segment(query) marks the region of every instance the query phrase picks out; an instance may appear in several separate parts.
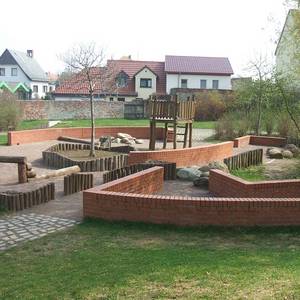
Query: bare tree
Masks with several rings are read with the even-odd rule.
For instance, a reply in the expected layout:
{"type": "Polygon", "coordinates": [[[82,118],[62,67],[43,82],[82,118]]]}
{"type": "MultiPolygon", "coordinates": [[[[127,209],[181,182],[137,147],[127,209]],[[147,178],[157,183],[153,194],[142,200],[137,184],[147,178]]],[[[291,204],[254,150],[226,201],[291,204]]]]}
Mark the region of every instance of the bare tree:
{"type": "Polygon", "coordinates": [[[69,83],[75,91],[83,96],[87,96],[90,102],[91,133],[91,145],[90,156],[95,158],[95,127],[94,104],[94,99],[96,95],[104,95],[112,92],[114,84],[114,71],[104,66],[105,58],[103,48],[98,49],[94,43],[90,43],[88,44],[78,44],[61,56],[61,58],[64,62],[68,70],[72,72],[73,76],[69,83]]]}

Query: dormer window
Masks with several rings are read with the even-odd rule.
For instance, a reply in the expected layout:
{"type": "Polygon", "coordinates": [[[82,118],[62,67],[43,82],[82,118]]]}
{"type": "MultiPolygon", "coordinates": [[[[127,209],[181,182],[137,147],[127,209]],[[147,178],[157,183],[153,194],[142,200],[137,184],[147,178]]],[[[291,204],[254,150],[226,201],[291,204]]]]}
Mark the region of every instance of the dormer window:
{"type": "Polygon", "coordinates": [[[124,72],[120,72],[116,78],[116,83],[117,87],[122,88],[127,86],[128,75],[124,72]]]}

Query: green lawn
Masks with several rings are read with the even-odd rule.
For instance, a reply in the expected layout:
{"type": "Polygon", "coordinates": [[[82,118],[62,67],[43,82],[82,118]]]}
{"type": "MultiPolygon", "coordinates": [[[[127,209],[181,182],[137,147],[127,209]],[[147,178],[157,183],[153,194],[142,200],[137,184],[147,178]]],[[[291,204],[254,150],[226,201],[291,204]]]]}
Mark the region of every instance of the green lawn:
{"type": "MultiPolygon", "coordinates": [[[[95,122],[96,126],[149,126],[149,120],[147,119],[136,120],[118,119],[96,119],[95,122]]],[[[90,125],[90,120],[65,120],[55,126],[56,127],[89,127],[90,125]]],[[[211,121],[206,121],[204,122],[194,122],[193,126],[194,128],[209,129],[213,129],[214,127],[215,122],[211,121]]]]}
{"type": "Polygon", "coordinates": [[[253,229],[196,228],[192,229],[138,224],[87,221],[67,231],[53,234],[38,240],[33,241],[0,254],[0,299],[6,299],[300,299],[300,228],[253,229]]]}
{"type": "Polygon", "coordinates": [[[7,145],[8,140],[7,139],[7,135],[5,134],[0,134],[0,146],[3,145],[7,145]]]}
{"type": "Polygon", "coordinates": [[[256,181],[265,180],[269,179],[265,176],[265,167],[262,165],[258,166],[252,166],[247,168],[235,170],[232,170],[231,173],[233,175],[241,178],[248,181],[256,181]]]}

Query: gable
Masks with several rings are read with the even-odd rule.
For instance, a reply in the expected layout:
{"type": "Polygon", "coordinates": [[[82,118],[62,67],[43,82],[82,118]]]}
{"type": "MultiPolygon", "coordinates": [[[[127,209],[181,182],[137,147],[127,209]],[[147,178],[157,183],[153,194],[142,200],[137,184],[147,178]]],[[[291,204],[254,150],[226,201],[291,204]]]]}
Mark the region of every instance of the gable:
{"type": "Polygon", "coordinates": [[[17,61],[14,58],[8,50],[6,49],[0,57],[0,64],[3,65],[18,65],[17,61]]]}

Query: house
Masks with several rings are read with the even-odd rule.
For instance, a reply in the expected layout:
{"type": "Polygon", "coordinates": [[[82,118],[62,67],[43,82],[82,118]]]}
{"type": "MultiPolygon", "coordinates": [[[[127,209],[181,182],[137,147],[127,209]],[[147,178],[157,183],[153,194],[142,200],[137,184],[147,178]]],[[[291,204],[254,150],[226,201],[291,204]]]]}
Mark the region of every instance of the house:
{"type": "Polygon", "coordinates": [[[218,57],[206,57],[184,56],[171,56],[167,55],[165,58],[166,86],[166,92],[169,94],[173,88],[194,89],[214,89],[231,90],[231,76],[233,72],[231,65],[228,58],[218,57]]]}
{"type": "MultiPolygon", "coordinates": [[[[95,68],[95,72],[105,72],[110,71],[115,82],[114,88],[101,87],[100,81],[96,87],[95,99],[99,99],[111,101],[131,101],[135,99],[148,99],[150,95],[154,94],[163,95],[170,94],[171,90],[176,88],[193,89],[202,89],[231,90],[231,77],[233,71],[228,58],[190,57],[192,56],[166,56],[165,62],[155,61],[144,61],[132,60],[130,56],[117,60],[108,60],[105,68],[95,68]]],[[[54,93],[56,100],[78,100],[86,98],[88,94],[88,89],[86,84],[84,84],[84,80],[80,81],[81,74],[75,74],[72,78],[67,80],[57,87],[54,93]]]]}
{"type": "Polygon", "coordinates": [[[49,91],[49,82],[48,78],[46,74],[38,63],[35,59],[33,55],[33,50],[29,50],[25,53],[18,51],[14,50],[6,49],[0,57],[0,83],[1,89],[7,89],[11,92],[18,94],[19,99],[39,99],[46,96],[49,91]]]}
{"type": "Polygon", "coordinates": [[[277,71],[280,75],[288,78],[289,82],[295,83],[300,88],[300,9],[291,9],[289,11],[277,45],[275,53],[276,57],[276,67],[277,71]]]}

